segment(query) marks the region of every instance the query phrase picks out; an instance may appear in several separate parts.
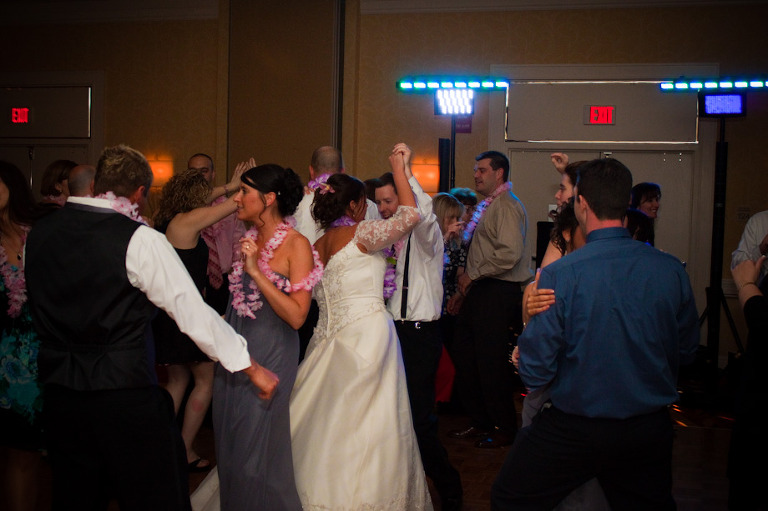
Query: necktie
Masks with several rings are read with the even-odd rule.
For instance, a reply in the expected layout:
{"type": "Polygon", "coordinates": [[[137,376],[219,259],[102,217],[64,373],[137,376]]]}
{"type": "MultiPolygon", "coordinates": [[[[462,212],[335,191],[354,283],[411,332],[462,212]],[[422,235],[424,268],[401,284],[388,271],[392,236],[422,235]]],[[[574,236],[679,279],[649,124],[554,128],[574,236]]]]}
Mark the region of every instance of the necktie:
{"type": "Polygon", "coordinates": [[[401,301],[401,319],[406,321],[407,317],[407,306],[408,284],[409,265],[410,247],[410,233],[408,239],[405,250],[406,254],[403,275],[403,279],[401,301]]]}
{"type": "Polygon", "coordinates": [[[207,270],[207,275],[211,286],[215,289],[220,289],[223,284],[222,271],[215,238],[213,226],[205,227],[200,233],[209,249],[209,254],[207,270]]]}

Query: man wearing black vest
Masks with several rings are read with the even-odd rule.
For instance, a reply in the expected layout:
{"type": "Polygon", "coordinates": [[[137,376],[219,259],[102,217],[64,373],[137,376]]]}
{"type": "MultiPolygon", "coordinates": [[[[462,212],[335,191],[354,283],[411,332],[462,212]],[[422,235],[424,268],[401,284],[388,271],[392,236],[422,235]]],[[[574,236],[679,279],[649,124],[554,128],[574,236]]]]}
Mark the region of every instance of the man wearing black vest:
{"type": "MultiPolygon", "coordinates": [[[[435,399],[435,380],[442,349],[442,336],[439,323],[442,308],[443,290],[442,278],[443,268],[444,244],[437,218],[432,211],[432,199],[421,187],[410,168],[411,149],[402,143],[395,146],[394,152],[403,151],[406,175],[415,196],[421,219],[411,233],[401,241],[403,245],[397,256],[395,279],[396,287],[387,304],[388,310],[393,316],[400,343],[414,427],[426,475],[432,480],[441,500],[441,509],[447,511],[461,509],[463,492],[459,473],[452,465],[437,435],[437,417],[434,413],[435,399]]],[[[381,218],[390,218],[400,205],[391,174],[386,174],[375,182],[375,199],[381,218]]]]}
{"type": "Polygon", "coordinates": [[[53,509],[106,510],[111,497],[116,497],[122,510],[190,510],[185,449],[175,422],[171,397],[157,385],[150,322],[158,306],[168,312],[205,353],[231,371],[245,370],[262,398],[269,399],[277,384],[277,377],[251,360],[244,339],[235,333],[218,314],[206,305],[174,250],[162,234],[140,223],[137,211],[152,182],[152,172],[143,154],[123,145],[104,149],[98,163],[94,189],[96,198],[72,197],[63,208],[38,222],[28,237],[25,252],[26,281],[33,321],[40,338],[39,376],[44,386],[44,424],[53,477],[53,509]]]}

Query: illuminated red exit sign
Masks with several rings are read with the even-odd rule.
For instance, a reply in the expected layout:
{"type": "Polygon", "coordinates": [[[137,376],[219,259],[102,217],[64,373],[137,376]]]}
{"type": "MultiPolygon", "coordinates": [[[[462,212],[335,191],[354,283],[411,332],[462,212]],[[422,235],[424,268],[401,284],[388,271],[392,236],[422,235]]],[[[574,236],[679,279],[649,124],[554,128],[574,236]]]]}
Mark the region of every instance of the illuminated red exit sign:
{"type": "Polygon", "coordinates": [[[11,119],[12,123],[17,124],[25,124],[29,123],[29,108],[11,108],[11,119]]]}
{"type": "Polygon", "coordinates": [[[597,125],[611,125],[615,123],[615,106],[608,106],[588,105],[584,107],[584,124],[597,125]]]}

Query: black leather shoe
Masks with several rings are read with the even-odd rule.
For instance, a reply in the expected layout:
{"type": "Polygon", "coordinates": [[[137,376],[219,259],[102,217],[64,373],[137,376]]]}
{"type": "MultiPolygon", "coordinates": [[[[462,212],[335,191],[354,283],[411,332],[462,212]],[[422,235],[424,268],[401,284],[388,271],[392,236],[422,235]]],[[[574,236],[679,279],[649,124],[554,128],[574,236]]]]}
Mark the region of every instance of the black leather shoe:
{"type": "Polygon", "coordinates": [[[511,445],[514,439],[514,436],[499,432],[495,432],[475,442],[475,447],[484,449],[499,448],[511,445]]]}
{"type": "Polygon", "coordinates": [[[450,437],[462,439],[489,436],[489,431],[478,428],[474,426],[470,426],[464,429],[455,430],[451,430],[447,433],[450,437]]]}

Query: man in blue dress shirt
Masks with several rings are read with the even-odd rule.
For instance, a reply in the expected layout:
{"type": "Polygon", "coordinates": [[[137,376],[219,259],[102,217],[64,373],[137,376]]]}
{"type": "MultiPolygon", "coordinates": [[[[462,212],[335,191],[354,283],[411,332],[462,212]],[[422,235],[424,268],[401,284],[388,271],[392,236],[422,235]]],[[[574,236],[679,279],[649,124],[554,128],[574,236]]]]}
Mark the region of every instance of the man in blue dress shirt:
{"type": "Polygon", "coordinates": [[[529,389],[549,388],[551,400],[528,427],[518,434],[492,489],[492,509],[552,509],[568,492],[597,476],[612,509],[674,509],[671,468],[673,429],[667,407],[678,400],[676,385],[679,365],[692,362],[699,343],[698,317],[688,277],[679,259],[632,239],[622,225],[632,186],[632,174],[622,163],[611,159],[598,159],[581,166],[575,194],[575,212],[588,241],[584,247],[545,267],[541,274],[538,287],[555,289],[555,304],[532,319],[518,341],[520,352],[519,374],[529,389]]]}

